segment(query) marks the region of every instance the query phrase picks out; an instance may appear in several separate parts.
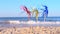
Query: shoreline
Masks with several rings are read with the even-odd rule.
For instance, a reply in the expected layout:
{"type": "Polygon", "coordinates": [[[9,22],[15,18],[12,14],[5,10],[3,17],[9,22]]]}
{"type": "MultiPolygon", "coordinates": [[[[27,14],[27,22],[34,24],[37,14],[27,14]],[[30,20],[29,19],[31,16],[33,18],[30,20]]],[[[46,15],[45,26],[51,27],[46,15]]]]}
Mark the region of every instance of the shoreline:
{"type": "Polygon", "coordinates": [[[51,26],[56,27],[60,27],[60,22],[56,21],[58,22],[44,22],[36,21],[38,22],[32,21],[18,21],[15,20],[11,21],[6,21],[0,22],[0,26],[6,27],[10,26],[8,27],[27,27],[34,26],[32,27],[37,26],[41,26],[50,27],[51,26]]]}

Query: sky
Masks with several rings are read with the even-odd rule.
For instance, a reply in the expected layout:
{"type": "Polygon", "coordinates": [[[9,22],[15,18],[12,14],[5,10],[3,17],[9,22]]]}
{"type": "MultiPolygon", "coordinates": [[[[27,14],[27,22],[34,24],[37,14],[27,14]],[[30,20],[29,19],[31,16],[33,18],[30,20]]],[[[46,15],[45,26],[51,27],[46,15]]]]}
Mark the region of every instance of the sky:
{"type": "Polygon", "coordinates": [[[48,17],[60,17],[60,3],[59,5],[60,1],[60,0],[0,0],[0,17],[28,17],[28,15],[26,14],[27,13],[20,9],[20,6],[25,5],[25,6],[29,8],[27,9],[31,10],[32,7],[37,8],[40,13],[39,12],[39,17],[43,16],[42,15],[42,12],[44,12],[39,9],[43,8],[45,8],[41,6],[44,5],[48,6],[48,12],[49,10],[48,17]]]}

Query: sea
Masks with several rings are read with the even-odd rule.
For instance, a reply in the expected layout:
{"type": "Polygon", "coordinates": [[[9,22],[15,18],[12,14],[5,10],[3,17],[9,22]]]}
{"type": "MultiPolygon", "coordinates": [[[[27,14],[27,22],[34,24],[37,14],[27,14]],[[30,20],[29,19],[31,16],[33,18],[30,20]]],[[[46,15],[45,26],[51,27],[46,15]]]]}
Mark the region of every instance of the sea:
{"type": "MultiPolygon", "coordinates": [[[[59,26],[60,28],[60,24],[29,24],[31,25],[27,24],[13,24],[15,25],[11,24],[7,24],[3,23],[5,24],[1,24],[0,25],[0,27],[14,27],[12,26],[17,27],[24,27],[28,26],[26,27],[33,26],[59,26]]],[[[15,20],[20,21],[28,21],[28,17],[0,17],[0,22],[1,23],[1,21],[5,21],[12,20],[10,21],[14,20],[17,21],[15,20]]],[[[51,23],[58,21],[56,22],[60,22],[60,17],[47,17],[45,21],[48,22],[46,21],[51,22],[53,22],[51,23]]],[[[38,21],[42,22],[40,21],[42,21],[43,23],[44,19],[43,17],[38,17],[38,21]]],[[[34,17],[30,17],[30,20],[36,21],[36,18],[34,17]]]]}
{"type": "MultiPolygon", "coordinates": [[[[0,17],[0,21],[11,20],[15,20],[24,21],[28,21],[28,17],[0,17]]],[[[60,17],[47,17],[45,21],[60,21],[60,17]]],[[[38,17],[38,21],[44,21],[44,18],[42,17],[38,17]]],[[[36,18],[34,17],[30,17],[30,20],[36,21],[36,18]]]]}

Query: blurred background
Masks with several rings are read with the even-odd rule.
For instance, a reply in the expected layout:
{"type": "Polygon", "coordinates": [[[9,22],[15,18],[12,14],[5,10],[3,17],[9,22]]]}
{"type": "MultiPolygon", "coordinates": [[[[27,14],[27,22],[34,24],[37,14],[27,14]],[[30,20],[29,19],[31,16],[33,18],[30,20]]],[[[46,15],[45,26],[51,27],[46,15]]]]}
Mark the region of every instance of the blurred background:
{"type": "Polygon", "coordinates": [[[60,3],[59,5],[60,1],[60,0],[0,0],[0,17],[27,17],[26,11],[25,13],[24,11],[20,9],[20,6],[23,5],[27,6],[30,11],[32,7],[34,7],[38,9],[38,11],[42,13],[39,13],[39,17],[41,17],[43,11],[39,10],[42,8],[45,8],[41,6],[44,5],[48,6],[48,12],[49,10],[48,17],[60,17],[60,3]]]}

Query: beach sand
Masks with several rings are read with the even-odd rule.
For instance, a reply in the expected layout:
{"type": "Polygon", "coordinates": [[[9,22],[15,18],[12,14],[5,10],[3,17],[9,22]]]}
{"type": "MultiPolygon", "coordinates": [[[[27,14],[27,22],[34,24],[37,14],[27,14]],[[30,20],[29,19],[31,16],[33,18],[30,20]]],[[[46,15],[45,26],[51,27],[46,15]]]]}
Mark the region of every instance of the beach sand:
{"type": "Polygon", "coordinates": [[[14,27],[10,28],[0,27],[0,34],[60,34],[60,27],[51,27],[53,26],[49,27],[39,26],[31,27],[33,26],[29,27],[14,27]]]}
{"type": "MultiPolygon", "coordinates": [[[[0,34],[60,34],[60,26],[42,26],[36,25],[38,26],[31,26],[34,24],[37,24],[35,23],[32,24],[31,22],[33,21],[27,21],[30,22],[32,25],[28,26],[30,27],[24,26],[26,27],[13,27],[15,26],[11,27],[0,27],[0,34]]],[[[46,21],[46,23],[44,22],[46,25],[47,23],[46,21]]],[[[18,21],[17,20],[17,22],[18,22],[18,21]]],[[[28,24],[29,24],[29,23],[28,22],[28,24]]],[[[42,24],[43,24],[44,23],[42,23],[42,24]]],[[[50,22],[50,24],[51,24],[51,23],[50,22]]]]}

